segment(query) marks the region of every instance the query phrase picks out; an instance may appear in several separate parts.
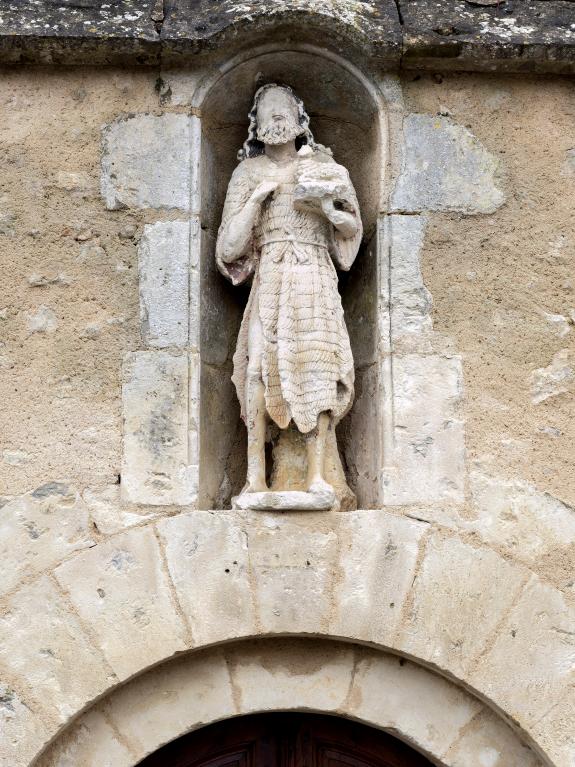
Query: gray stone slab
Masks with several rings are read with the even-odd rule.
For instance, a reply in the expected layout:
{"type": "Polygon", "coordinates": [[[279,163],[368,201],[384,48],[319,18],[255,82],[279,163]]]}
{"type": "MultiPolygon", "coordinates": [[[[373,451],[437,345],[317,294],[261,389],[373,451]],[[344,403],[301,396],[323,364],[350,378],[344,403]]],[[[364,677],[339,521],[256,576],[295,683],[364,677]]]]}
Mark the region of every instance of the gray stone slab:
{"type": "Polygon", "coordinates": [[[331,43],[340,52],[354,53],[373,62],[399,63],[401,51],[401,28],[395,0],[364,0],[360,3],[350,0],[276,0],[272,2],[257,2],[239,3],[232,0],[165,0],[165,18],[161,33],[163,60],[173,57],[177,59],[220,44],[237,44],[239,30],[244,40],[248,38],[269,42],[276,28],[284,42],[288,25],[298,30],[298,42],[306,41],[324,44],[327,35],[331,43]]]}
{"type": "Polygon", "coordinates": [[[187,354],[176,355],[164,350],[131,352],[125,358],[123,394],[124,444],[121,487],[123,499],[129,503],[157,505],[192,505],[197,497],[198,457],[194,449],[198,441],[190,438],[195,434],[190,428],[190,411],[194,409],[194,402],[190,402],[190,366],[195,369],[187,354]]]}
{"type": "Polygon", "coordinates": [[[118,119],[103,128],[102,143],[101,193],[108,209],[132,208],[147,209],[177,209],[185,211],[190,210],[192,187],[191,160],[192,134],[192,118],[186,115],[169,113],[158,116],[143,114],[118,119]]]}
{"type": "Polygon", "coordinates": [[[0,16],[0,62],[31,61],[56,64],[111,64],[126,63],[147,65],[180,60],[223,44],[239,46],[248,40],[269,39],[274,29],[284,38],[297,31],[298,41],[319,42],[329,38],[331,46],[348,56],[388,67],[442,70],[466,70],[573,73],[575,69],[575,36],[573,32],[573,4],[571,0],[505,0],[491,4],[461,0],[364,0],[358,3],[351,0],[280,0],[237,3],[232,0],[164,0],[111,0],[107,4],[94,0],[21,0],[3,4],[0,16]]]}
{"type": "Polygon", "coordinates": [[[500,185],[498,161],[468,129],[445,117],[422,114],[410,114],[405,118],[403,127],[405,146],[403,169],[391,198],[391,209],[395,212],[413,213],[424,211],[455,211],[470,214],[493,212],[503,204],[505,197],[500,185]]]}
{"type": "Polygon", "coordinates": [[[397,0],[402,17],[403,43],[402,68],[429,68],[443,70],[470,70],[572,73],[575,69],[575,32],[573,28],[575,9],[572,0],[507,0],[494,4],[461,0],[397,0]]]}
{"type": "Polygon", "coordinates": [[[174,221],[172,222],[159,222],[144,227],[144,232],[138,247],[138,258],[141,332],[144,344],[154,347],[185,347],[188,342],[189,290],[190,232],[190,223],[186,221],[174,221]]]}
{"type": "Polygon", "coordinates": [[[99,0],[18,0],[0,3],[0,62],[38,61],[55,64],[64,63],[117,64],[130,61],[141,64],[154,64],[158,62],[160,52],[159,35],[152,17],[156,4],[155,0],[109,0],[105,4],[99,0]]]}

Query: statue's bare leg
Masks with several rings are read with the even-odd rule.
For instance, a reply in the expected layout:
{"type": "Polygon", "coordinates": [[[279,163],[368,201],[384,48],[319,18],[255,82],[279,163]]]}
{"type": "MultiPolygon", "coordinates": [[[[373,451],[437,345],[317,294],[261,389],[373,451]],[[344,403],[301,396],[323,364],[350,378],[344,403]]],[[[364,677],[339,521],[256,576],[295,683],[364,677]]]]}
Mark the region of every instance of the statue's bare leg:
{"type": "Polygon", "coordinates": [[[253,310],[248,329],[248,363],[246,383],[246,421],[248,436],[248,452],[247,481],[243,492],[258,492],[267,490],[265,466],[265,446],[266,424],[265,389],[262,378],[263,329],[257,311],[253,310]]]}
{"type": "Polygon", "coordinates": [[[324,469],[326,449],[327,437],[329,429],[333,428],[332,416],[327,412],[319,413],[317,426],[315,430],[307,436],[307,489],[311,492],[329,491],[334,490],[324,477],[324,469]]]}

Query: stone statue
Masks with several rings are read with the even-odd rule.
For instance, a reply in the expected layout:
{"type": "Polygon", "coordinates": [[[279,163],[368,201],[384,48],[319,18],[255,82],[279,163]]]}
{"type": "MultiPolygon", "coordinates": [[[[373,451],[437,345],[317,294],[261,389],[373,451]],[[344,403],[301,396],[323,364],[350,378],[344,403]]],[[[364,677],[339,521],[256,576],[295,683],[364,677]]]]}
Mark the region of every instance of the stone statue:
{"type": "Polygon", "coordinates": [[[254,279],[241,326],[234,358],[234,380],[248,434],[247,481],[241,495],[234,499],[235,508],[338,508],[334,484],[344,485],[349,497],[335,439],[335,425],[349,411],[354,395],[354,364],[344,319],[335,266],[347,271],[355,259],[362,236],[362,227],[356,195],[347,170],[335,162],[329,149],[315,142],[309,127],[309,117],[302,102],[288,86],[268,84],[256,91],[250,117],[249,135],[238,156],[240,162],[229,183],[216,249],[218,269],[235,284],[254,279]],[[300,492],[277,486],[270,492],[266,482],[265,441],[270,423],[286,431],[292,422],[305,440],[306,470],[300,492]]]}

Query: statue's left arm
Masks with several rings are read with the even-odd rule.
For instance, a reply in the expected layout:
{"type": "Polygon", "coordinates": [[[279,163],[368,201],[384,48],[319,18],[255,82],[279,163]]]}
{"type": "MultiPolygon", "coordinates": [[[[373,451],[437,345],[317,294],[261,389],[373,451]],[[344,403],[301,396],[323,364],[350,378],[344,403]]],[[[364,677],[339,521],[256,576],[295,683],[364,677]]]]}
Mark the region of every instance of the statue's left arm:
{"type": "Polygon", "coordinates": [[[337,195],[324,198],[322,202],[322,211],[334,227],[335,248],[332,256],[337,265],[341,270],[348,271],[354,262],[360,246],[363,234],[363,229],[357,196],[349,175],[346,169],[338,165],[337,168],[345,182],[338,191],[337,195]]]}
{"type": "Polygon", "coordinates": [[[319,153],[313,156],[307,156],[300,163],[299,185],[296,189],[296,207],[319,209],[334,227],[334,246],[332,250],[332,257],[337,266],[344,271],[349,270],[357,254],[363,234],[363,229],[357,197],[348,172],[344,167],[338,164],[328,155],[319,153]]]}

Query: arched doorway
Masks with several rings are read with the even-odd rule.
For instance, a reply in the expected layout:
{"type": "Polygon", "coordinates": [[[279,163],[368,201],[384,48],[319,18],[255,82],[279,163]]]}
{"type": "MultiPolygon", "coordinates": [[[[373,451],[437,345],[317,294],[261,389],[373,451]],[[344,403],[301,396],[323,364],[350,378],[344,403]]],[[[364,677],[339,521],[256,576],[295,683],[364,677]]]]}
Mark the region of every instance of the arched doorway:
{"type": "Polygon", "coordinates": [[[173,741],[139,763],[138,767],[431,767],[431,762],[399,740],[368,726],[333,716],[293,713],[273,713],[235,718],[200,729],[173,741]]]}

